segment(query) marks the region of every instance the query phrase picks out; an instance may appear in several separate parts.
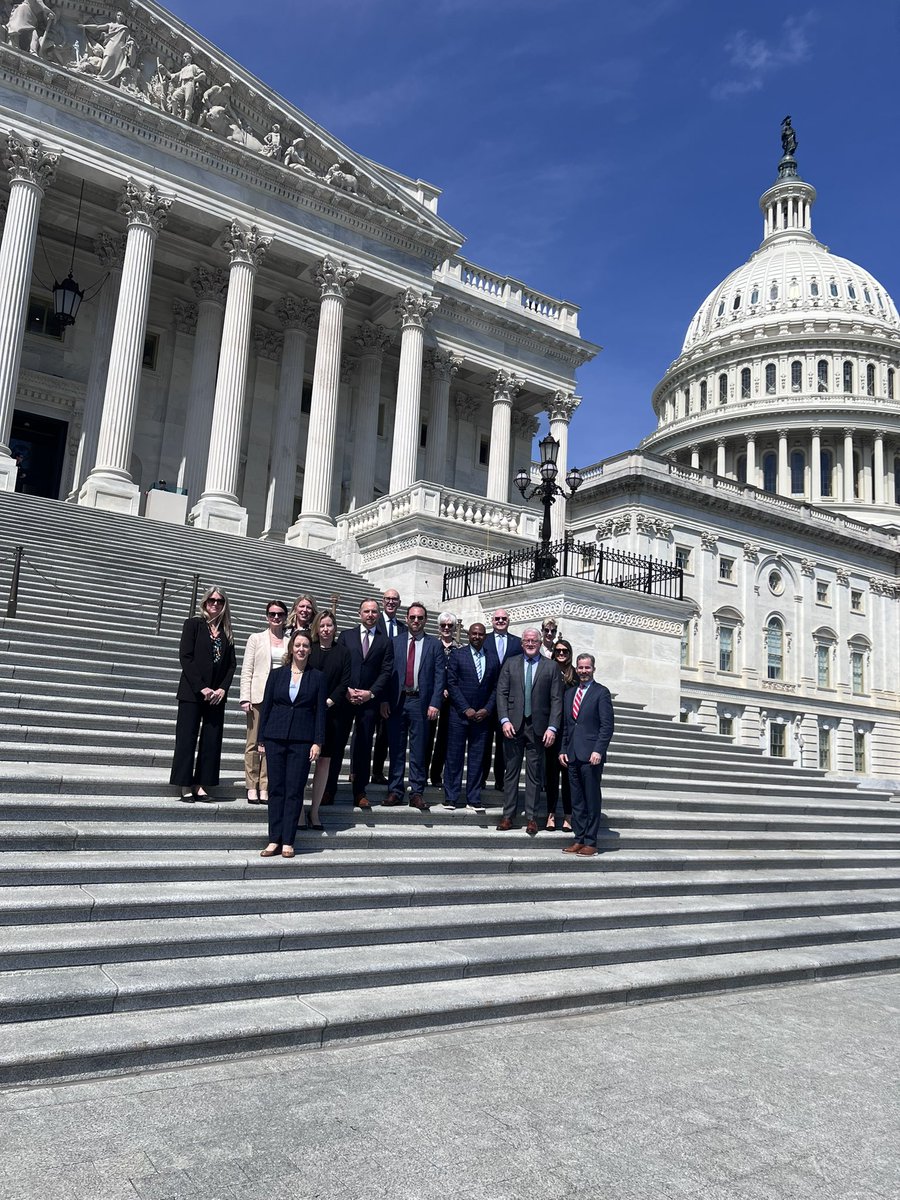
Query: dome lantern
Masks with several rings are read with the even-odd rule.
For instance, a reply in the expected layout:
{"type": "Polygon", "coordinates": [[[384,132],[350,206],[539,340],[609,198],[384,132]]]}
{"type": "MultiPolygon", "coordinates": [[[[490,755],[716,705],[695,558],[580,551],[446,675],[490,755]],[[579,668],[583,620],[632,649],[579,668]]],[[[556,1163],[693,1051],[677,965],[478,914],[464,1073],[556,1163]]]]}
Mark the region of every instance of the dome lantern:
{"type": "Polygon", "coordinates": [[[781,137],[783,154],[779,163],[777,182],[760,197],[760,207],[764,215],[764,245],[776,239],[814,240],[811,227],[811,209],[816,197],[815,189],[800,178],[794,154],[798,140],[791,124],[791,118],[787,115],[782,124],[781,137]]]}

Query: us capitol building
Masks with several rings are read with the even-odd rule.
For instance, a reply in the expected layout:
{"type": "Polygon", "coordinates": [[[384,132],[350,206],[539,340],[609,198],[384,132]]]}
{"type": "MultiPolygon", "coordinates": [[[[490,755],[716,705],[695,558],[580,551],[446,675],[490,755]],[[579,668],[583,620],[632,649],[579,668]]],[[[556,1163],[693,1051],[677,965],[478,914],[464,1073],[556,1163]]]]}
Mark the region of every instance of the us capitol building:
{"type": "MultiPolygon", "coordinates": [[[[463,236],[439,217],[439,189],[361,157],[155,3],[85,8],[75,0],[20,0],[0,31],[0,106],[6,138],[0,276],[0,488],[321,549],[371,578],[436,604],[444,567],[534,545],[541,521],[535,506],[511,501],[515,470],[528,462],[541,417],[560,444],[560,476],[567,474],[569,425],[579,406],[575,372],[600,349],[579,334],[578,307],[462,258],[463,236]]],[[[678,609],[680,718],[841,775],[894,778],[899,775],[897,518],[900,514],[900,321],[892,300],[871,274],[829,252],[811,232],[815,189],[798,176],[793,129],[785,122],[777,181],[762,196],[763,240],[758,250],[711,293],[689,324],[684,346],[652,396],[658,427],[637,449],[585,469],[581,491],[553,508],[553,533],[682,565],[686,597],[678,609]]],[[[459,614],[482,611],[477,596],[459,614]]]]}

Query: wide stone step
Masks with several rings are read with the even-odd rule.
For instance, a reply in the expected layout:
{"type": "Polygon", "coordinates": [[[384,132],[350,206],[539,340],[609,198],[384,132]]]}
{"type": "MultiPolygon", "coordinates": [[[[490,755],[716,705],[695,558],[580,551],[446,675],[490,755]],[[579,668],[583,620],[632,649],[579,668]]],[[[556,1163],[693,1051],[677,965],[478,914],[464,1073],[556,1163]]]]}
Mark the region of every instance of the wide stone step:
{"type": "Polygon", "coordinates": [[[887,938],[762,951],[705,954],[603,965],[429,981],[427,988],[415,983],[323,991],[305,997],[289,993],[278,997],[142,1011],[116,1012],[15,1024],[0,1029],[0,1085],[67,1079],[164,1064],[205,1061],[282,1048],[318,1047],[354,1040],[446,1028],[479,1021],[513,1019],[725,990],[894,970],[900,965],[900,940],[887,938]]]}

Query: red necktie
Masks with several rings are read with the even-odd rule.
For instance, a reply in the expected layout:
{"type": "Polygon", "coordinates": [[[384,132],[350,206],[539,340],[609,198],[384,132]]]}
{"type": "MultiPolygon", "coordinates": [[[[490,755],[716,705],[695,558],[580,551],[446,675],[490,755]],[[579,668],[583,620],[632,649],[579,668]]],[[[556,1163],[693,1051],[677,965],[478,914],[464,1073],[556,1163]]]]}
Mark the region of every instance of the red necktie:
{"type": "Polygon", "coordinates": [[[573,719],[577,720],[583,695],[585,688],[579,687],[574,698],[572,710],[573,719]]]}
{"type": "Polygon", "coordinates": [[[414,639],[410,636],[406,667],[405,687],[409,689],[414,689],[415,667],[415,652],[416,648],[414,639]]]}

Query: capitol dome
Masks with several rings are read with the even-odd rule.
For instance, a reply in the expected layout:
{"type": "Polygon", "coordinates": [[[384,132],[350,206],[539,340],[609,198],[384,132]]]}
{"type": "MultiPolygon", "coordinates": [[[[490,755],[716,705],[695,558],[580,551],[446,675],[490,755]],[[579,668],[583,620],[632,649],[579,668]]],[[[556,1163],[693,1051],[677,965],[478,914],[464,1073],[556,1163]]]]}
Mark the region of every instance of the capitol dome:
{"type": "Polygon", "coordinates": [[[688,326],[681,352],[652,394],[658,429],[641,443],[643,449],[667,456],[687,467],[802,501],[833,506],[869,522],[900,524],[900,317],[890,294],[870,272],[834,254],[813,235],[811,217],[816,189],[800,177],[795,157],[796,139],[788,117],[782,127],[782,154],[775,183],[759,198],[765,226],[760,247],[708,295],[688,326]]]}

